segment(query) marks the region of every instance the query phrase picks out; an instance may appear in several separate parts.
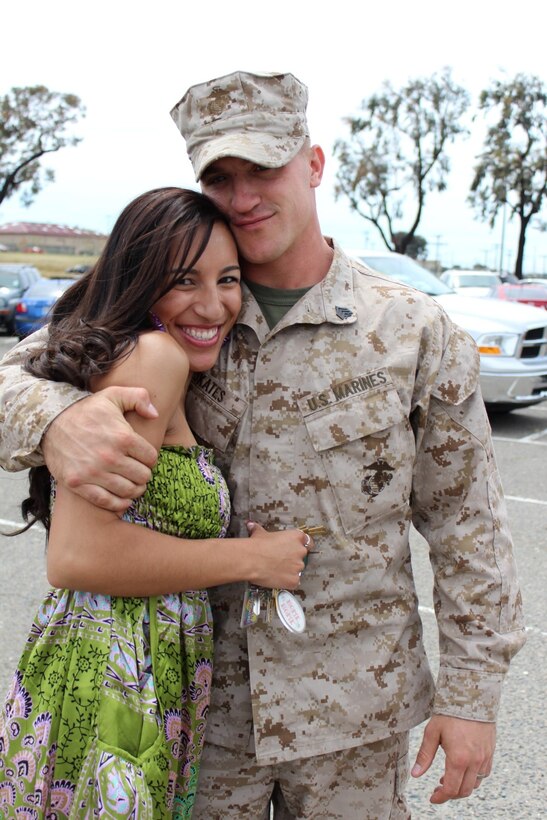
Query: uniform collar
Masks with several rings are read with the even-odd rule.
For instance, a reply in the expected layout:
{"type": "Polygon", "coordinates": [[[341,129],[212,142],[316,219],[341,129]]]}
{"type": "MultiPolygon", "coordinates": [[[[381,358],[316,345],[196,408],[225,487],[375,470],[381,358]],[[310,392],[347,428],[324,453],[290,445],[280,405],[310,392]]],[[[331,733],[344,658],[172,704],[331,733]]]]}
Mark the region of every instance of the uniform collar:
{"type": "MultiPolygon", "coordinates": [[[[327,322],[339,325],[353,324],[357,318],[354,295],[352,266],[349,258],[335,241],[326,237],[327,242],[333,247],[334,253],[331,265],[324,279],[310,289],[286,315],[276,327],[275,332],[287,326],[298,324],[320,324],[327,322]]],[[[270,332],[266,322],[251,292],[243,282],[242,293],[242,306],[237,323],[252,327],[260,338],[265,338],[270,332]]]]}

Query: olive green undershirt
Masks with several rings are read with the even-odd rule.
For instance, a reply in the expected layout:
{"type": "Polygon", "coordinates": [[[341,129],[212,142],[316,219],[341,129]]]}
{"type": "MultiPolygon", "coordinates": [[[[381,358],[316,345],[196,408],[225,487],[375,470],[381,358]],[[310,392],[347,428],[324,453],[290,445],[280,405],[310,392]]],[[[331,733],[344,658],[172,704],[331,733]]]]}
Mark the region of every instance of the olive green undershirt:
{"type": "Polygon", "coordinates": [[[294,304],[310,289],[309,287],[293,289],[282,289],[274,288],[251,282],[246,283],[258,304],[268,324],[270,330],[281,320],[294,304]]]}

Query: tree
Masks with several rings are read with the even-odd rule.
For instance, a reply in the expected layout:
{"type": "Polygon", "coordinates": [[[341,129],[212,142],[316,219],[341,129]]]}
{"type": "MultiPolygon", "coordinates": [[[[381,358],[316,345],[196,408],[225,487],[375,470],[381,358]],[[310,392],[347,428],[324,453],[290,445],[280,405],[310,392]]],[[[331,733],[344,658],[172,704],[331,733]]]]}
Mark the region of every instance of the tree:
{"type": "Polygon", "coordinates": [[[446,178],[450,168],[446,149],[458,136],[467,134],[467,128],[460,123],[469,103],[469,93],[452,80],[450,69],[446,68],[440,73],[427,78],[411,80],[398,92],[387,81],[380,92],[361,102],[362,116],[344,118],[350,129],[350,141],[337,140],[333,152],[340,162],[334,196],[345,195],[349,200],[351,209],[376,226],[388,248],[405,254],[420,222],[427,191],[446,189],[446,178]],[[405,203],[414,199],[414,211],[409,229],[395,231],[394,222],[403,218],[405,203]]]}
{"type": "MultiPolygon", "coordinates": [[[[408,242],[405,252],[408,256],[414,259],[427,259],[427,240],[423,237],[415,233],[408,242]]],[[[395,246],[400,245],[407,235],[403,232],[398,232],[393,235],[393,241],[395,246]]]]}
{"type": "Polygon", "coordinates": [[[55,152],[64,147],[76,145],[82,140],[66,133],[69,127],[86,113],[77,96],[49,91],[45,86],[38,85],[29,87],[13,87],[8,94],[0,98],[0,203],[20,190],[23,204],[29,205],[45,183],[54,180],[54,172],[50,169],[42,169],[40,161],[44,154],[55,152]]]}
{"type": "Polygon", "coordinates": [[[469,199],[484,220],[489,222],[492,228],[499,211],[508,208],[510,219],[517,215],[520,222],[518,245],[514,273],[520,279],[522,275],[526,231],[533,217],[540,213],[547,188],[547,121],[546,117],[547,89],[538,76],[517,74],[513,80],[493,82],[490,88],[483,90],[480,95],[479,108],[490,121],[483,145],[483,151],[479,154],[469,199]]]}

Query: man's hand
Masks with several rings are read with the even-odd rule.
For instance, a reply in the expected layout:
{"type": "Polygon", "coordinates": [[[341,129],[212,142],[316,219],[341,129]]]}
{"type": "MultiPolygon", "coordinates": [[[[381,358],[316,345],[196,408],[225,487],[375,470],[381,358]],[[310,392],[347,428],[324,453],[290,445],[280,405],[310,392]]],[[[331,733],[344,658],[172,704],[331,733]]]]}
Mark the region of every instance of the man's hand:
{"type": "Polygon", "coordinates": [[[124,413],[134,411],[145,418],[156,418],[158,414],[144,388],[108,387],[74,404],[61,413],[50,425],[42,440],[42,447],[46,464],[54,477],[94,505],[116,512],[123,512],[129,505],[131,500],[143,493],[157,458],[156,450],[150,443],[136,433],[124,417],[124,413]]]}
{"type": "Polygon", "coordinates": [[[469,796],[491,772],[496,738],[496,724],[461,719],[442,715],[435,715],[430,720],[425,729],[421,746],[417,754],[416,761],[411,772],[412,776],[419,777],[429,769],[436,755],[438,748],[442,747],[445,754],[445,770],[430,799],[431,803],[440,804],[450,800],[469,796]]]}

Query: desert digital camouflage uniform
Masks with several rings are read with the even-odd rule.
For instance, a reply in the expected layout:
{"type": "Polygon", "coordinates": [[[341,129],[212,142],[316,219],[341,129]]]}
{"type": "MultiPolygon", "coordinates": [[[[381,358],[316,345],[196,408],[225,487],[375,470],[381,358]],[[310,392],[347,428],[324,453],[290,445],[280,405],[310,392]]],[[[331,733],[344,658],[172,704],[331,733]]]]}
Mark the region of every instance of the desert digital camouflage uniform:
{"type": "Polygon", "coordinates": [[[192,819],[197,820],[224,820],[228,817],[240,820],[271,820],[267,802],[270,795],[275,820],[316,820],[322,817],[331,820],[407,820],[411,817],[404,791],[407,783],[409,734],[405,732],[371,744],[361,745],[324,755],[270,765],[258,765],[253,754],[240,751],[236,754],[231,750],[206,742],[202,758],[202,769],[192,819]]]}
{"type": "MultiPolygon", "coordinates": [[[[242,583],[212,589],[215,623],[215,675],[207,738],[216,745],[255,752],[258,763],[275,763],[334,752],[379,740],[417,725],[431,712],[484,721],[495,721],[503,677],[511,658],[524,642],[520,597],[503,499],[486,414],[478,386],[479,361],[475,343],[430,297],[351,262],[337,246],[328,276],[308,291],[271,332],[247,288],[239,320],[213,372],[195,375],[187,402],[188,420],[198,436],[213,447],[229,481],[233,502],[232,534],[243,535],[248,517],[270,528],[324,526],[328,534],[315,539],[319,554],[311,555],[297,594],[305,610],[307,625],[303,635],[288,633],[277,618],[241,629],[242,583]],[[412,522],[428,541],[435,578],[435,604],[440,633],[440,675],[434,686],[424,650],[409,549],[409,527],[412,522]]],[[[13,352],[0,372],[2,437],[0,456],[6,469],[17,469],[37,461],[44,426],[63,408],[82,395],[76,389],[29,380],[6,365],[21,355],[13,352]]]]}

